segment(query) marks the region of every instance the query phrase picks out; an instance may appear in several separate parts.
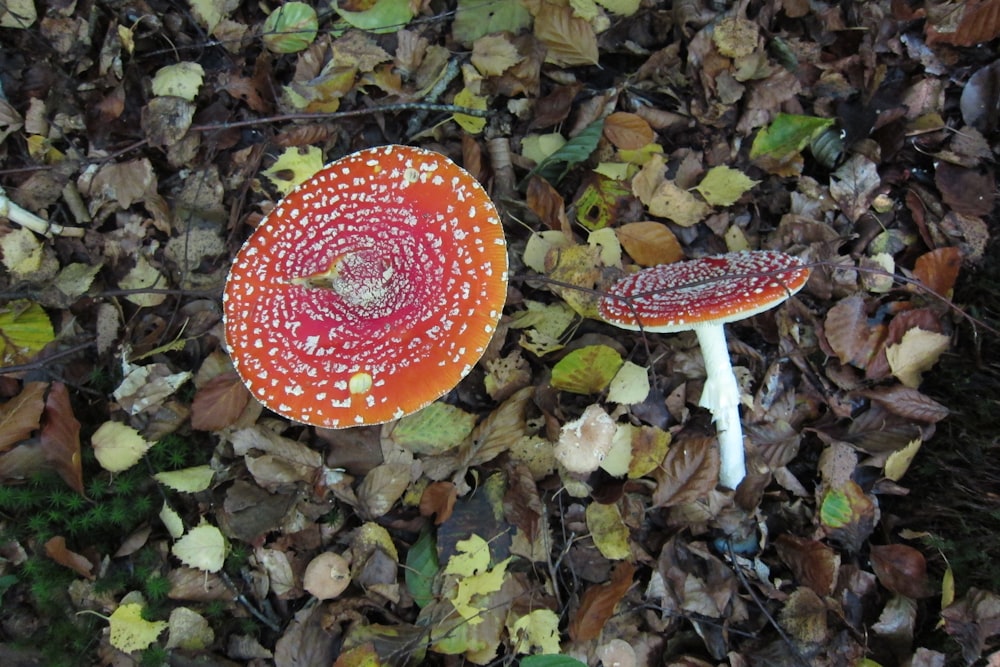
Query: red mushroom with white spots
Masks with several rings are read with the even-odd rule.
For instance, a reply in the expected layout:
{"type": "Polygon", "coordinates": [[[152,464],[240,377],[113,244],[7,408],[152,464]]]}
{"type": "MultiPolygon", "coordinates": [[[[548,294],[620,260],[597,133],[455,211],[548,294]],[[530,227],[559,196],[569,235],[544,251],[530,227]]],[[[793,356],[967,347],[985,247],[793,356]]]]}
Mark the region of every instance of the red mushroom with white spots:
{"type": "Polygon", "coordinates": [[[668,333],[692,330],[696,333],[704,360],[706,379],[699,405],[710,410],[717,425],[721,458],[720,484],[734,490],[746,475],[744,449],[739,411],[740,392],[730,361],[723,324],[752,316],[780,304],[804,286],[811,272],[797,257],[774,251],[745,251],[644,269],[617,282],[602,299],[599,306],[600,315],[610,323],[625,329],[668,333]]]}
{"type": "Polygon", "coordinates": [[[330,428],[382,423],[413,413],[452,389],[477,363],[494,333],[506,297],[507,255],[501,221],[488,195],[473,177],[441,154],[413,147],[391,145],[356,152],[330,164],[279,202],[245,243],[234,260],[224,292],[225,337],[237,371],[253,395],[268,408],[295,421],[330,428]]]}

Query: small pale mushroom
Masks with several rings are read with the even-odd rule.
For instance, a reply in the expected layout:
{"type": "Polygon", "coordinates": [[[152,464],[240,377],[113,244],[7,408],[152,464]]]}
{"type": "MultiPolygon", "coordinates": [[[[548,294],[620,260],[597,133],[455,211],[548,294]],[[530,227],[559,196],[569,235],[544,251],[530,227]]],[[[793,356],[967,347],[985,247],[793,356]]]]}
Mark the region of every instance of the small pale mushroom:
{"type": "Polygon", "coordinates": [[[734,490],[746,475],[744,447],[739,412],[740,393],[727,348],[724,324],[750,317],[778,305],[800,290],[808,280],[811,271],[796,257],[778,251],[745,251],[644,269],[615,283],[598,305],[601,316],[608,322],[624,329],[668,333],[692,330],[697,336],[704,360],[706,379],[699,404],[710,411],[717,426],[721,458],[720,484],[734,490]]]}
{"type": "Polygon", "coordinates": [[[268,408],[295,421],[330,428],[382,423],[413,413],[452,389],[477,363],[494,333],[506,297],[507,253],[500,217],[487,194],[473,177],[441,154],[413,147],[391,145],[356,152],[330,164],[278,202],[234,258],[224,293],[225,338],[236,370],[255,398],[268,408]]]}

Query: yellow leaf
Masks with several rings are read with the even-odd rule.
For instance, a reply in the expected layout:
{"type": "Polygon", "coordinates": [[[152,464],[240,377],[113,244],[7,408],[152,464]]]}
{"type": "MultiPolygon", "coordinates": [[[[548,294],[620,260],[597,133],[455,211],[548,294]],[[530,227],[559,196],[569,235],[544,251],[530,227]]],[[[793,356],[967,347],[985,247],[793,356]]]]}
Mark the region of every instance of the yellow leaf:
{"type": "Polygon", "coordinates": [[[596,0],[597,4],[601,5],[610,12],[623,16],[630,16],[638,10],[641,0],[596,0]]]}
{"type": "Polygon", "coordinates": [[[22,300],[10,302],[0,306],[0,365],[7,366],[26,362],[53,340],[55,335],[50,319],[40,305],[22,300]]]}
{"type": "Polygon", "coordinates": [[[649,393],[650,385],[647,369],[630,361],[626,361],[611,381],[609,386],[608,401],[621,404],[629,405],[642,402],[649,393]]]}
{"type": "Polygon", "coordinates": [[[126,298],[133,303],[141,307],[151,307],[159,305],[166,299],[166,295],[140,291],[151,288],[166,288],[166,282],[159,270],[150,263],[143,254],[138,254],[135,265],[119,282],[119,287],[126,290],[137,290],[138,293],[128,295],[126,298]]]}
{"type": "Polygon", "coordinates": [[[95,455],[101,467],[110,472],[120,472],[133,467],[154,444],[142,438],[138,431],[120,422],[108,421],[101,425],[93,435],[91,440],[95,455]]]}
{"type": "Polygon", "coordinates": [[[561,148],[566,144],[566,140],[560,133],[539,134],[528,135],[522,139],[521,146],[522,156],[535,162],[540,163],[561,148]]]}
{"type": "Polygon", "coordinates": [[[270,167],[262,172],[284,196],[296,186],[316,174],[323,166],[323,158],[322,151],[316,147],[310,146],[303,149],[292,147],[286,149],[270,167]]]}
{"type": "Polygon", "coordinates": [[[126,653],[144,649],[150,646],[161,632],[168,627],[168,623],[163,621],[148,621],[142,618],[142,605],[135,603],[128,603],[118,607],[110,617],[110,643],[116,648],[126,653]]]}
{"type": "Polygon", "coordinates": [[[210,34],[225,16],[224,11],[225,2],[221,0],[190,0],[193,15],[203,27],[204,26],[210,34]]]}
{"type": "Polygon", "coordinates": [[[509,627],[510,635],[516,638],[515,653],[522,654],[536,652],[532,650],[538,648],[537,653],[555,655],[560,653],[559,632],[559,618],[556,613],[548,609],[537,609],[519,618],[509,627]]]}
{"type": "Polygon", "coordinates": [[[174,490],[185,493],[194,493],[205,490],[210,486],[214,473],[210,466],[202,465],[174,471],[162,472],[153,475],[156,480],[174,490]]]}
{"type": "Polygon", "coordinates": [[[22,278],[36,272],[41,266],[43,255],[43,247],[33,232],[25,228],[18,228],[12,230],[0,239],[0,250],[3,256],[3,264],[15,277],[22,278]]]}
{"type": "Polygon", "coordinates": [[[175,543],[171,551],[180,560],[186,565],[208,572],[217,572],[222,569],[227,551],[226,541],[220,530],[216,527],[208,524],[203,524],[191,529],[188,533],[175,543]]]}
{"type": "Polygon", "coordinates": [[[499,76],[506,70],[519,62],[521,58],[517,50],[508,37],[503,34],[492,34],[481,37],[475,41],[471,58],[472,63],[480,73],[486,76],[499,76]]]}
{"type": "Polygon", "coordinates": [[[922,438],[916,438],[910,442],[902,449],[894,452],[889,455],[886,461],[884,471],[887,478],[893,481],[899,481],[911,465],[913,459],[921,447],[922,443],[922,438]]]}
{"type": "Polygon", "coordinates": [[[164,500],[159,516],[160,519],[173,539],[177,539],[181,537],[184,531],[183,522],[178,513],[174,510],[164,500]]]}
{"type": "Polygon", "coordinates": [[[912,388],[917,388],[921,380],[921,373],[932,368],[942,353],[949,348],[950,338],[946,335],[917,328],[907,330],[898,344],[889,345],[886,349],[886,355],[892,373],[906,386],[912,388]]]}
{"type": "Polygon", "coordinates": [[[155,75],[152,82],[152,91],[155,96],[170,96],[179,97],[193,102],[204,79],[204,69],[200,64],[193,62],[182,62],[160,68],[155,75]]]}
{"type": "Polygon", "coordinates": [[[484,571],[489,567],[490,553],[487,541],[480,536],[473,533],[468,539],[457,542],[456,547],[457,553],[450,558],[445,568],[445,574],[453,574],[463,576],[471,576],[484,571]]]}
{"type": "Polygon", "coordinates": [[[716,166],[709,170],[696,188],[709,204],[716,206],[731,206],[747,191],[759,182],[749,178],[741,171],[724,166],[716,166]]]}
{"type": "Polygon", "coordinates": [[[595,545],[604,557],[613,560],[620,560],[628,558],[631,554],[629,546],[629,529],[625,524],[616,504],[603,504],[595,502],[588,505],[586,512],[587,525],[591,532],[595,545]]]}
{"type": "MultiPolygon", "coordinates": [[[[487,107],[487,99],[475,94],[467,88],[465,88],[454,96],[454,105],[473,109],[485,110],[487,107]]],[[[453,117],[456,123],[460,126],[467,132],[471,134],[477,134],[483,131],[486,125],[486,118],[479,117],[456,113],[453,117]]]]}

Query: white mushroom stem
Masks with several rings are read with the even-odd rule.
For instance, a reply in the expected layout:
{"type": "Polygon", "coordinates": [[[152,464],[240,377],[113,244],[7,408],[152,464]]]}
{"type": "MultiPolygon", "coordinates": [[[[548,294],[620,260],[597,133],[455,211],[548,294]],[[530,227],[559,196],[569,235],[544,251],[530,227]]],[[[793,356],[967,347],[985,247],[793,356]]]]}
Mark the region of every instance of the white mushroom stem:
{"type": "Polygon", "coordinates": [[[6,218],[40,235],[48,236],[52,234],[78,237],[84,235],[84,229],[76,227],[66,227],[46,220],[26,210],[10,200],[2,188],[0,188],[0,217],[6,218]]]}
{"type": "Polygon", "coordinates": [[[740,390],[731,363],[723,323],[706,323],[694,326],[704,360],[706,379],[699,405],[711,411],[717,430],[720,449],[720,484],[734,490],[746,476],[745,456],[739,410],[740,390]]]}

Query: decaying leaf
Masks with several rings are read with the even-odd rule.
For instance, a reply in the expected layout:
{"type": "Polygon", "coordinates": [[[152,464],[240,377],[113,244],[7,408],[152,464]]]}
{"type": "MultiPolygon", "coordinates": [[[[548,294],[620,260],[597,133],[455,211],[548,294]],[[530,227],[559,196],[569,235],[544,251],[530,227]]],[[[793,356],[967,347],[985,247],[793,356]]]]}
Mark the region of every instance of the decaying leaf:
{"type": "Polygon", "coordinates": [[[585,642],[597,637],[613,614],[616,607],[632,584],[635,568],[630,562],[622,561],[616,565],[607,584],[592,586],[585,591],[580,602],[580,607],[570,621],[569,634],[573,641],[585,642]]]}

